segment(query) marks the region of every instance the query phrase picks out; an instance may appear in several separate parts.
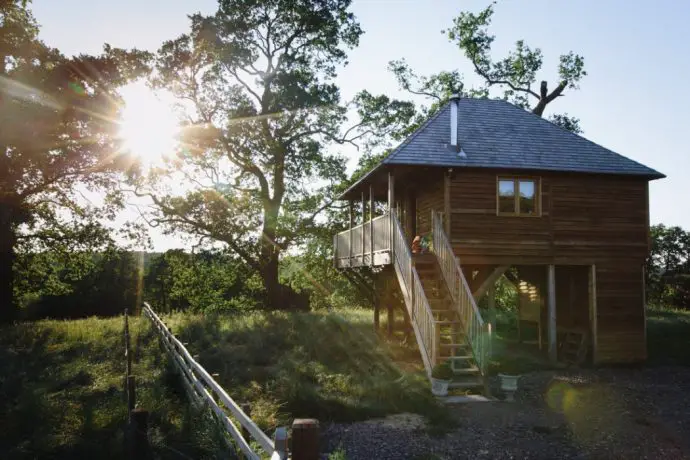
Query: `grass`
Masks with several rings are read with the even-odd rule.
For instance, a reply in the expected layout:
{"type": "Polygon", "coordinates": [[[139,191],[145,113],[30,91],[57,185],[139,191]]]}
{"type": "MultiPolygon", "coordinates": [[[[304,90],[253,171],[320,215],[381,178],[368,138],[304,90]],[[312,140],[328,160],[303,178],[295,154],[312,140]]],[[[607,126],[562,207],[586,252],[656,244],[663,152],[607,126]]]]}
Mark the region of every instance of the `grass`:
{"type": "MultiPolygon", "coordinates": [[[[516,313],[512,311],[506,311],[498,310],[496,320],[496,330],[493,335],[491,360],[489,366],[489,372],[494,375],[499,373],[514,374],[523,374],[531,372],[556,368],[560,366],[549,362],[546,350],[540,353],[537,346],[530,344],[517,342],[518,337],[516,313]]],[[[525,324],[522,331],[524,341],[536,341],[538,337],[536,328],[525,324]]]]}
{"type": "MultiPolygon", "coordinates": [[[[448,411],[431,396],[414,341],[406,345],[399,340],[381,340],[373,331],[370,311],[351,309],[333,313],[254,312],[235,316],[174,314],[163,318],[194,355],[237,402],[250,402],[252,417],[269,435],[276,426],[289,425],[294,417],[314,417],[325,423],[331,421],[353,421],[402,412],[422,413],[431,422],[430,431],[435,434],[452,425],[448,411]]],[[[127,413],[123,382],[125,361],[121,318],[105,319],[94,318],[72,321],[39,321],[0,329],[0,449],[6,458],[123,458],[124,430],[127,413]]],[[[132,319],[138,405],[150,411],[150,438],[157,458],[216,458],[223,455],[217,427],[202,413],[194,413],[146,318],[132,319]]]]}
{"type": "MultiPolygon", "coordinates": [[[[42,458],[124,458],[124,428],[127,417],[126,400],[123,387],[125,369],[122,318],[104,319],[92,318],[78,321],[46,321],[20,324],[0,330],[0,446],[3,459],[42,458]]],[[[134,372],[137,378],[137,403],[150,412],[150,438],[156,458],[215,458],[221,455],[218,431],[206,415],[191,411],[175,376],[170,375],[166,361],[144,319],[133,319],[131,327],[135,349],[134,372]]]]}
{"type": "Polygon", "coordinates": [[[197,315],[174,314],[163,318],[210,373],[215,373],[219,382],[237,402],[250,402],[252,418],[265,430],[290,423],[293,418],[302,417],[316,418],[322,421],[353,421],[403,412],[411,412],[425,415],[435,427],[448,422],[448,413],[430,394],[428,380],[418,364],[419,357],[416,345],[402,346],[396,341],[380,340],[372,330],[371,311],[348,309],[337,313],[317,312],[306,313],[258,312],[235,316],[197,315]]]}
{"type": "Polygon", "coordinates": [[[663,307],[652,306],[647,309],[647,329],[648,363],[656,365],[690,365],[690,311],[663,307]]]}

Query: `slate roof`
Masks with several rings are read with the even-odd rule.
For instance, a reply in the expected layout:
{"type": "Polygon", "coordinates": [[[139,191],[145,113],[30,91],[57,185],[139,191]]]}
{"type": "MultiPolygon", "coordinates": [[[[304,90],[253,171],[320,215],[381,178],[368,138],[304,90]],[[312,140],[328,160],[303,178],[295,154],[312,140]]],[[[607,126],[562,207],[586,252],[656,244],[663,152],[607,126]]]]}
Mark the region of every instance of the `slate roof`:
{"type": "Polygon", "coordinates": [[[383,165],[422,165],[431,166],[495,168],[634,175],[653,179],[666,177],[657,171],[603,147],[585,138],[567,131],[540,117],[502,100],[461,98],[458,107],[458,141],[466,156],[462,157],[447,147],[450,141],[450,103],[433,116],[384,159],[377,169],[383,165]]]}

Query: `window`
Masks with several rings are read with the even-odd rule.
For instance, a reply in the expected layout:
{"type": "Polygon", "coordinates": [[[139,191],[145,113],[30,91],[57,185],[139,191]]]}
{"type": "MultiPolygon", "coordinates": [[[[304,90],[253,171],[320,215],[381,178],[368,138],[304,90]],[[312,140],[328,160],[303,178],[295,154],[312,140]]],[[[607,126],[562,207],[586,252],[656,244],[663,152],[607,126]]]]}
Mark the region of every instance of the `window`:
{"type": "Polygon", "coordinates": [[[497,180],[497,214],[502,215],[529,216],[540,216],[539,183],[537,179],[519,178],[503,178],[499,177],[497,180]]]}

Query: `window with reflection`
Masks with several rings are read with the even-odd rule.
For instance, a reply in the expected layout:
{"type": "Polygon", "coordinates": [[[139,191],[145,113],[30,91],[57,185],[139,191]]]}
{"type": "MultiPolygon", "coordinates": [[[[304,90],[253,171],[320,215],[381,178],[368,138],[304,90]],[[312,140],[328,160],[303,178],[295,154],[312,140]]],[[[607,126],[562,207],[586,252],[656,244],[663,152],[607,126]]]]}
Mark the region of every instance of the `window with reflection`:
{"type": "Polygon", "coordinates": [[[540,203],[539,196],[539,184],[537,179],[525,178],[513,178],[497,177],[497,214],[502,215],[527,216],[538,216],[540,213],[539,207],[540,203]]]}

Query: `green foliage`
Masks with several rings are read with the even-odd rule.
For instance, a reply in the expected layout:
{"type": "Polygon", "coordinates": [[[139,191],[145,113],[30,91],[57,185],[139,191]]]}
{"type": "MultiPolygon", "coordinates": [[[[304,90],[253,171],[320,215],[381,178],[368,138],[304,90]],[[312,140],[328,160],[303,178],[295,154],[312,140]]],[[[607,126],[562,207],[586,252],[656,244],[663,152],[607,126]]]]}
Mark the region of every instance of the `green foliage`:
{"type": "Polygon", "coordinates": [[[436,379],[443,380],[451,380],[454,374],[449,360],[447,360],[442,363],[438,364],[432,368],[432,377],[436,379]]]}
{"type": "Polygon", "coordinates": [[[101,190],[112,186],[117,172],[129,165],[119,150],[117,117],[119,109],[118,87],[145,70],[146,53],[125,51],[106,46],[100,56],[80,55],[69,59],[37,39],[39,28],[25,1],[3,1],[0,6],[0,127],[0,258],[0,320],[10,320],[13,316],[13,266],[17,252],[40,251],[56,246],[77,250],[94,247],[102,248],[107,237],[98,219],[107,215],[107,210],[94,207],[81,197],[84,190],[101,190]]]}
{"type": "Polygon", "coordinates": [[[339,132],[348,111],[340,100],[339,88],[333,83],[338,68],[345,63],[347,50],[357,45],[362,31],[349,9],[350,0],[272,2],[266,1],[222,0],[216,13],[210,16],[192,15],[190,31],[163,44],[157,53],[152,82],[185,103],[187,119],[182,136],[182,147],[173,161],[138,182],[139,192],[151,196],[155,204],[152,220],[173,232],[179,232],[211,242],[219,242],[239,256],[254,271],[260,274],[270,304],[290,303],[291,299],[278,284],[278,262],[282,251],[301,244],[318,226],[314,220],[333,195],[333,186],[344,179],[344,157],[326,150],[329,145],[346,142],[345,135],[339,132]],[[166,187],[165,177],[183,176],[188,187],[184,189],[166,187]]]}
{"type": "Polygon", "coordinates": [[[650,232],[651,242],[650,254],[646,263],[646,285],[647,302],[651,304],[673,306],[677,308],[690,308],[690,233],[679,227],[668,227],[662,224],[651,226],[650,232]]]}
{"type": "Polygon", "coordinates": [[[61,257],[60,253],[46,252],[22,255],[17,262],[17,273],[22,281],[16,287],[15,294],[22,307],[21,314],[24,319],[57,318],[80,318],[94,315],[103,316],[112,316],[121,314],[126,307],[133,311],[140,306],[143,270],[143,253],[136,254],[113,248],[99,253],[72,253],[67,257],[61,257]]]}
{"type": "Polygon", "coordinates": [[[219,312],[249,309],[256,305],[260,283],[242,261],[228,252],[210,251],[203,251],[193,254],[187,253],[181,250],[170,250],[163,254],[157,254],[152,257],[144,279],[145,300],[149,301],[156,311],[165,312],[184,310],[195,312],[219,312]]]}
{"type": "Polygon", "coordinates": [[[218,381],[236,401],[249,401],[252,407],[252,418],[265,430],[288,424],[294,417],[314,417],[322,421],[352,421],[401,412],[421,413],[439,424],[447,414],[429,392],[428,381],[419,363],[417,348],[402,348],[399,344],[382,341],[371,329],[371,311],[348,309],[336,313],[258,312],[230,316],[177,314],[166,316],[165,320],[189,347],[191,353],[199,355],[199,361],[210,372],[218,374],[218,381]],[[403,371],[400,367],[403,363],[414,371],[403,371]]]}
{"type": "MultiPolygon", "coordinates": [[[[0,410],[4,422],[0,431],[0,449],[5,459],[55,458],[74,459],[79,458],[120,459],[126,457],[123,438],[127,420],[126,398],[123,389],[123,378],[125,371],[122,317],[110,319],[89,319],[73,321],[45,321],[17,324],[0,330],[0,410]]],[[[149,411],[149,436],[155,458],[175,459],[182,458],[223,458],[227,453],[217,435],[217,428],[206,412],[198,412],[191,408],[179,382],[179,377],[171,373],[169,364],[147,320],[143,317],[130,320],[134,358],[133,368],[137,384],[137,404],[149,411]]]]}

